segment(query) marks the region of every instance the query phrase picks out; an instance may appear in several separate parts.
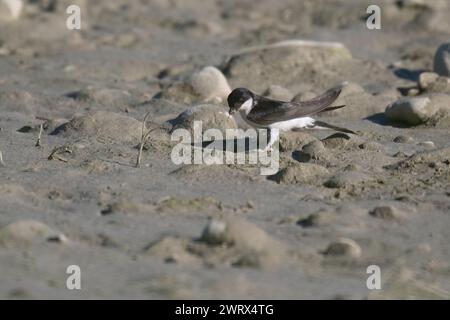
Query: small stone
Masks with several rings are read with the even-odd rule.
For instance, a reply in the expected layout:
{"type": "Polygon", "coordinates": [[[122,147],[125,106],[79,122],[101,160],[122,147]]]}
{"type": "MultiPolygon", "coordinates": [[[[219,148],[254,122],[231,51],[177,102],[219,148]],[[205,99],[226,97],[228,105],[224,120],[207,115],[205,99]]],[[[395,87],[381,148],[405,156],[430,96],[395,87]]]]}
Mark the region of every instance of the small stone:
{"type": "Polygon", "coordinates": [[[42,243],[56,237],[62,238],[62,236],[43,223],[33,220],[20,220],[9,224],[0,229],[0,246],[9,247],[21,247],[30,245],[38,242],[42,243]]]}
{"type": "Polygon", "coordinates": [[[385,151],[385,147],[381,144],[377,142],[371,141],[367,141],[357,146],[360,148],[360,149],[372,151],[383,152],[385,151]]]}
{"type": "Polygon", "coordinates": [[[231,264],[236,267],[244,267],[271,268],[286,263],[288,257],[287,253],[288,249],[285,244],[272,237],[262,229],[254,224],[240,218],[228,217],[221,220],[209,221],[202,234],[201,241],[211,245],[222,245],[229,251],[231,259],[231,264]]]}
{"type": "Polygon", "coordinates": [[[188,130],[192,133],[194,129],[194,122],[201,121],[201,126],[202,132],[208,129],[218,129],[224,133],[226,129],[237,129],[237,124],[234,118],[229,116],[228,112],[224,109],[218,106],[209,104],[203,104],[194,106],[181,113],[177,118],[170,121],[173,123],[173,127],[172,131],[179,128],[183,128],[188,130]]]}
{"type": "Polygon", "coordinates": [[[398,220],[399,218],[399,213],[397,209],[391,206],[381,206],[375,208],[368,213],[373,217],[380,219],[387,220],[387,221],[398,220]]]}
{"type": "Polygon", "coordinates": [[[433,93],[439,93],[450,94],[450,78],[442,76],[439,76],[436,81],[432,82],[427,89],[428,92],[433,93]]]}
{"type": "Polygon", "coordinates": [[[202,234],[201,239],[203,241],[209,244],[219,244],[223,242],[224,240],[224,235],[226,227],[226,223],[223,221],[213,219],[208,222],[208,223],[205,227],[202,234]]]}
{"type": "Polygon", "coordinates": [[[342,90],[340,96],[340,97],[344,97],[352,95],[361,93],[365,93],[365,89],[358,84],[354,82],[344,82],[342,85],[342,90]]]}
{"type": "Polygon", "coordinates": [[[98,139],[102,141],[125,142],[137,141],[140,139],[142,132],[142,123],[135,119],[119,113],[100,111],[75,117],[71,121],[56,128],[50,135],[60,135],[73,138],[86,137],[98,139]]]}
{"type": "Polygon", "coordinates": [[[414,142],[414,139],[412,137],[408,136],[405,136],[401,135],[396,137],[393,139],[393,142],[398,143],[410,143],[414,142]]]}
{"type": "Polygon", "coordinates": [[[280,141],[279,146],[281,152],[297,150],[301,149],[303,146],[313,141],[316,141],[317,139],[311,135],[307,133],[299,131],[300,132],[288,131],[287,132],[283,132],[280,137],[280,141]]]}
{"type": "Polygon", "coordinates": [[[272,85],[262,94],[265,96],[272,99],[283,101],[290,101],[293,99],[294,95],[287,89],[281,86],[276,85],[272,85]]]}
{"type": "Polygon", "coordinates": [[[323,145],[327,148],[334,149],[341,148],[343,148],[347,145],[350,138],[347,134],[341,133],[336,133],[330,136],[329,136],[322,140],[323,145]]]}
{"type": "Polygon", "coordinates": [[[339,257],[358,258],[361,256],[362,252],[361,248],[354,240],[346,238],[341,238],[336,241],[331,243],[330,243],[328,247],[324,250],[324,255],[329,256],[339,257]]]}
{"type": "Polygon", "coordinates": [[[319,141],[313,141],[304,146],[302,149],[303,152],[312,156],[321,152],[325,150],[323,143],[319,141]]]}
{"type": "Polygon", "coordinates": [[[420,94],[420,90],[417,88],[410,88],[409,90],[408,88],[406,95],[410,97],[414,97],[420,94]]]}
{"type": "Polygon", "coordinates": [[[450,42],[447,42],[440,45],[435,54],[434,61],[434,72],[442,76],[449,77],[450,77],[450,42]]]}
{"type": "Polygon", "coordinates": [[[345,171],[338,173],[332,177],[324,183],[324,186],[330,188],[345,188],[358,185],[373,180],[373,178],[363,173],[352,171],[345,171]]]}
{"type": "Polygon", "coordinates": [[[198,72],[194,73],[188,80],[188,84],[193,88],[194,92],[198,94],[200,98],[203,102],[215,102],[219,103],[225,101],[230,93],[231,89],[226,78],[221,71],[216,68],[212,66],[207,66],[198,72]]]}
{"type": "Polygon", "coordinates": [[[303,218],[297,221],[297,224],[305,228],[312,227],[317,227],[331,224],[334,220],[334,215],[328,211],[320,210],[320,211],[309,215],[305,218],[303,218]]]}
{"type": "Polygon", "coordinates": [[[405,123],[411,125],[417,125],[427,121],[436,113],[436,109],[433,104],[430,103],[431,101],[429,97],[406,97],[408,98],[403,98],[389,105],[386,109],[385,113],[387,117],[391,120],[405,123]]]}
{"type": "Polygon", "coordinates": [[[428,89],[429,86],[438,79],[439,75],[437,73],[431,72],[424,72],[419,75],[418,85],[419,83],[419,87],[421,90],[425,90],[428,89]]]}
{"type": "Polygon", "coordinates": [[[419,146],[424,147],[428,149],[432,149],[436,147],[433,141],[423,141],[418,144],[419,146]]]}
{"type": "MultiPolygon", "coordinates": [[[[20,17],[24,7],[23,0],[2,0],[3,4],[9,9],[11,16],[12,19],[17,19],[20,17]]],[[[0,4],[0,9],[2,6],[0,2],[0,4]]]]}
{"type": "Polygon", "coordinates": [[[324,167],[316,164],[308,163],[296,163],[280,170],[279,172],[270,178],[278,183],[285,184],[293,184],[311,182],[316,180],[323,176],[329,174],[328,170],[324,167]]]}
{"type": "Polygon", "coordinates": [[[187,251],[188,241],[184,239],[170,236],[165,236],[162,238],[157,240],[149,245],[145,249],[146,254],[156,257],[161,258],[164,262],[168,263],[187,264],[196,264],[200,260],[188,250],[187,251]]]}
{"type": "Polygon", "coordinates": [[[408,155],[401,151],[398,152],[393,155],[393,157],[398,158],[404,158],[408,157],[408,155]]]}
{"type": "Polygon", "coordinates": [[[111,88],[94,88],[90,87],[83,89],[65,94],[65,96],[81,102],[94,103],[110,108],[115,107],[121,107],[133,104],[135,101],[133,97],[129,91],[111,88]]]}
{"type": "Polygon", "coordinates": [[[326,152],[324,145],[321,141],[316,140],[309,143],[302,147],[302,154],[306,156],[310,159],[320,159],[326,152]]]}

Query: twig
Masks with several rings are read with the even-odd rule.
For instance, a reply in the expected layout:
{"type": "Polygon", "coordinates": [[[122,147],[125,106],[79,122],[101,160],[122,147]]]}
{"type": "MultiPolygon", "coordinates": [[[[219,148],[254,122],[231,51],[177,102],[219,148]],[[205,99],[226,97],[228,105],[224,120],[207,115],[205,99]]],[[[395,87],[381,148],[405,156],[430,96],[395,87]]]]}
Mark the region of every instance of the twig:
{"type": "Polygon", "coordinates": [[[67,153],[71,154],[72,153],[72,149],[68,146],[60,146],[62,147],[58,147],[54,148],[50,155],[48,156],[48,160],[57,160],[65,162],[68,162],[68,160],[64,158],[59,154],[63,153],[67,153]]]}
{"type": "Polygon", "coordinates": [[[43,124],[40,124],[40,127],[38,137],[35,145],[36,147],[40,147],[41,145],[41,140],[43,129],[43,124]]]}
{"type": "Polygon", "coordinates": [[[0,149],[0,166],[4,166],[3,167],[5,166],[5,162],[4,164],[2,153],[0,149]]]}
{"type": "Polygon", "coordinates": [[[138,168],[140,167],[142,153],[145,143],[149,137],[150,133],[155,130],[155,128],[147,130],[146,125],[147,120],[150,115],[150,112],[148,112],[145,116],[142,123],[142,132],[141,139],[139,147],[139,150],[135,167],[138,168]]]}

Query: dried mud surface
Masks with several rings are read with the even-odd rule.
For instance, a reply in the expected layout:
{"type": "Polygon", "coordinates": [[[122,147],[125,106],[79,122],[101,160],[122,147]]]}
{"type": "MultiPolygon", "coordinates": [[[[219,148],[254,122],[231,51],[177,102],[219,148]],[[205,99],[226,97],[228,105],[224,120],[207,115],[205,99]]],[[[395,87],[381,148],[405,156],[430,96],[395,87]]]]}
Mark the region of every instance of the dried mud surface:
{"type": "Polygon", "coordinates": [[[366,1],[268,1],[207,1],[183,0],[106,1],[57,1],[56,9],[39,6],[40,1],[27,2],[23,16],[15,21],[0,20],[0,149],[3,159],[0,169],[0,298],[90,298],[209,299],[365,299],[450,298],[450,122],[444,114],[416,127],[389,122],[384,113],[387,106],[403,96],[408,88],[416,88],[419,72],[433,70],[433,56],[439,44],[450,39],[450,6],[439,9],[413,4],[421,1],[383,1],[383,30],[369,31],[365,26],[366,1]],[[322,117],[326,121],[357,131],[359,135],[336,134],[326,130],[283,133],[280,143],[280,172],[268,177],[259,175],[257,167],[249,165],[175,165],[171,160],[170,130],[181,113],[202,103],[202,117],[214,112],[210,125],[225,128],[237,125],[219,113],[225,109],[222,88],[213,97],[199,93],[203,85],[193,75],[206,66],[215,66],[225,75],[231,88],[245,86],[257,92],[299,98],[310,97],[344,81],[350,82],[339,99],[348,106],[322,117]],[[342,46],[304,49],[296,47],[269,48],[271,44],[294,39],[339,42],[342,46]],[[82,5],[83,21],[82,31],[69,31],[64,27],[68,2],[82,5]],[[142,120],[149,111],[151,125],[156,128],[145,145],[140,168],[134,168],[140,140],[142,120]],[[366,268],[374,263],[382,268],[383,290],[370,291],[366,288],[366,268]],[[66,267],[73,264],[81,266],[82,290],[66,290],[66,267]],[[43,129],[40,146],[35,147],[41,124],[43,129]]]}

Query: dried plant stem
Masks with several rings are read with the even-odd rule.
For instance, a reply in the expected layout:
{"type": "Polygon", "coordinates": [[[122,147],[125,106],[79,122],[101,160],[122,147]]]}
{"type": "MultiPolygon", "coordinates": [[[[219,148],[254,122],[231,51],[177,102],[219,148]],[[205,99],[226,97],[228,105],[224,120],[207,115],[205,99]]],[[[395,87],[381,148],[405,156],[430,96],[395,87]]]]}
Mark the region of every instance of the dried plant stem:
{"type": "Polygon", "coordinates": [[[147,121],[149,116],[150,116],[150,112],[145,115],[145,116],[142,123],[142,131],[141,140],[139,146],[139,150],[135,167],[139,169],[141,162],[142,153],[145,143],[149,137],[150,133],[155,129],[147,129],[146,124],[147,121]]]}
{"type": "Polygon", "coordinates": [[[43,124],[41,124],[40,127],[38,137],[35,145],[36,147],[40,147],[41,145],[41,140],[43,129],[43,124]]]}
{"type": "Polygon", "coordinates": [[[0,149],[0,166],[5,166],[5,162],[4,164],[2,153],[0,149]]]}

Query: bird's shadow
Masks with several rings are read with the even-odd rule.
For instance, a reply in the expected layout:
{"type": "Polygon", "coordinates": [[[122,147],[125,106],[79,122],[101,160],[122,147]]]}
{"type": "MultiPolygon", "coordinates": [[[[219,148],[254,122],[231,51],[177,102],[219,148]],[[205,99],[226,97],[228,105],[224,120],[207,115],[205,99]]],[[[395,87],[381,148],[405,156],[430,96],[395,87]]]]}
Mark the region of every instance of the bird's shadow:
{"type": "Polygon", "coordinates": [[[391,120],[386,117],[385,113],[381,112],[382,113],[377,113],[366,118],[365,119],[382,126],[389,126],[397,128],[407,128],[412,127],[403,123],[397,122],[391,120]]]}
{"type": "Polygon", "coordinates": [[[230,152],[237,153],[257,151],[263,148],[267,145],[267,139],[262,138],[258,137],[257,138],[251,137],[242,137],[244,138],[224,139],[212,140],[197,142],[192,142],[190,145],[193,147],[209,150],[225,151],[230,152]]]}
{"type": "Polygon", "coordinates": [[[393,70],[394,75],[398,77],[399,78],[407,80],[414,82],[417,82],[419,79],[419,75],[425,71],[427,70],[422,69],[418,69],[412,70],[404,68],[398,68],[393,70]]]}

